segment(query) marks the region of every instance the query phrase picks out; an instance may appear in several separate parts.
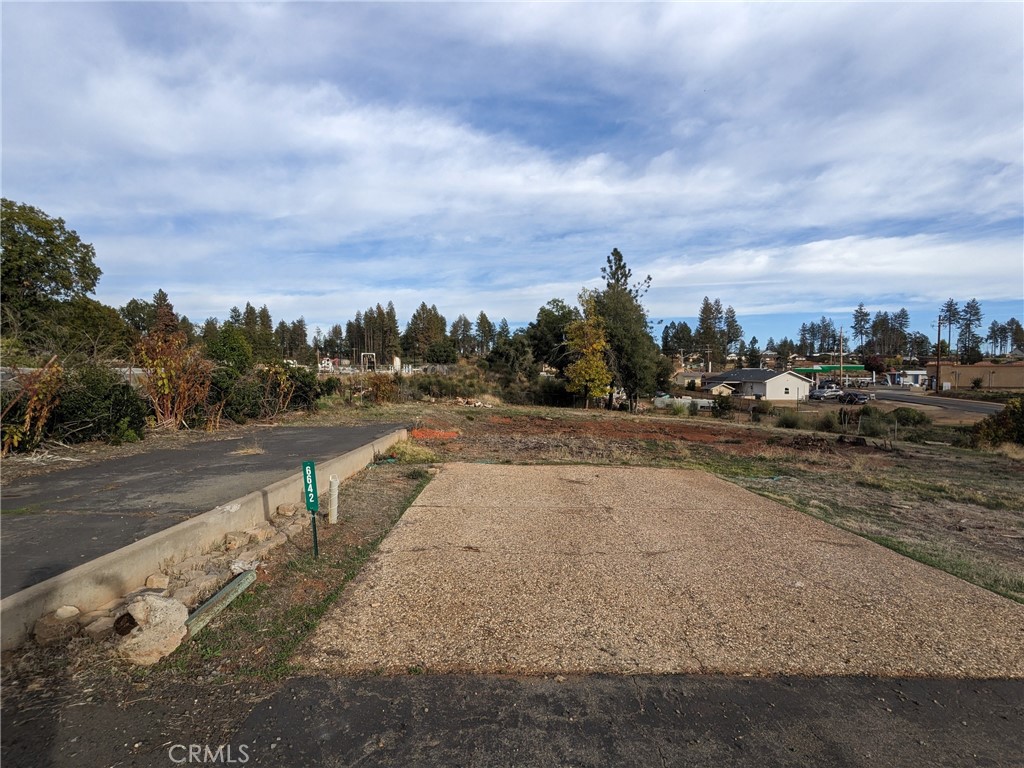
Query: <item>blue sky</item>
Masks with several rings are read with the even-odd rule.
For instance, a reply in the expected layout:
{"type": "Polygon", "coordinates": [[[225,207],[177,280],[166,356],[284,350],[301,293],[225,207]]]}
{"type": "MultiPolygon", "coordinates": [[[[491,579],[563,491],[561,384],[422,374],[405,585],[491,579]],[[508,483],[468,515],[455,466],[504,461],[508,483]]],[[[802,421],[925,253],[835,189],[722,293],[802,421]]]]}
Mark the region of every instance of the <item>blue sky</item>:
{"type": "Polygon", "coordinates": [[[95,247],[102,276],[96,297],[114,307],[164,288],[179,311],[197,323],[249,302],[268,305],[276,321],[305,317],[310,328],[346,322],[358,310],[392,300],[403,324],[421,301],[436,305],[450,322],[461,313],[525,323],[552,297],[574,302],[580,288],[598,286],[606,254],[618,246],[635,275],[654,278],[646,301],[652,320],[693,319],[705,294],[734,307],[748,337],[795,336],[800,323],[827,315],[846,325],[859,301],[873,311],[908,308],[915,329],[927,332],[945,298],[980,300],[987,323],[1024,314],[1024,4],[735,4],[3,3],[2,195],[59,216],[95,247]]]}

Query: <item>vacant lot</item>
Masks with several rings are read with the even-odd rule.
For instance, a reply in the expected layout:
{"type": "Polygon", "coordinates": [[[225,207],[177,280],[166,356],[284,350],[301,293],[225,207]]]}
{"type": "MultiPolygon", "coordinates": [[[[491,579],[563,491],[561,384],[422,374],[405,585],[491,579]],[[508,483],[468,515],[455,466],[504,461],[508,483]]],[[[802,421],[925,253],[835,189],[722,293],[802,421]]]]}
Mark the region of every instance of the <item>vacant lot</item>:
{"type": "Polygon", "coordinates": [[[1024,601],[1024,453],[983,452],[946,446],[872,440],[861,446],[838,442],[837,435],[778,429],[700,418],[520,409],[447,408],[418,413],[423,439],[444,460],[531,463],[583,463],[704,469],[758,493],[862,535],[1017,600],[1024,601]]]}
{"type": "Polygon", "coordinates": [[[428,672],[434,673],[843,675],[1024,678],[1024,610],[1016,604],[701,471],[573,465],[507,465],[451,463],[423,491],[340,602],[326,616],[301,655],[305,666],[335,674],[428,672]]]}
{"type": "MultiPolygon", "coordinates": [[[[701,469],[793,508],[875,540],[1019,601],[1024,600],[1024,463],[1020,454],[983,453],[946,447],[869,441],[864,447],[838,443],[835,436],[697,418],[506,407],[476,408],[442,404],[418,404],[388,407],[325,408],[305,423],[404,422],[416,429],[427,460],[523,464],[573,464],[701,469]]],[[[282,681],[302,672],[293,655],[429,478],[426,467],[383,459],[343,485],[343,526],[321,528],[321,560],[311,560],[311,541],[299,539],[276,552],[260,569],[258,584],[192,642],[152,669],[128,669],[101,648],[78,643],[63,651],[28,650],[3,657],[3,756],[14,764],[36,765],[42,751],[52,765],[166,763],[166,743],[187,733],[189,741],[218,743],[232,733],[251,705],[279,688],[282,681]]],[[[117,449],[94,446],[68,453],[54,448],[43,460],[23,462],[29,471],[42,472],[71,458],[87,461],[116,454],[117,449]]],[[[19,462],[7,459],[4,472],[19,462]]],[[[148,442],[129,449],[146,450],[148,442]]]]}

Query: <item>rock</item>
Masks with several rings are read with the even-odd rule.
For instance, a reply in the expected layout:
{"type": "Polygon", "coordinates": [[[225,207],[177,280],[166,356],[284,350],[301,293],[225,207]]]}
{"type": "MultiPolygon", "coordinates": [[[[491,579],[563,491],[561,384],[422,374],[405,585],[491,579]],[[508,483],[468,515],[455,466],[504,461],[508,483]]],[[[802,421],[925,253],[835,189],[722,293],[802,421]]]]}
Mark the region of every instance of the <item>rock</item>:
{"type": "Polygon", "coordinates": [[[77,618],[81,612],[76,606],[63,606],[54,611],[54,616],[58,619],[64,620],[65,619],[77,618]]]}
{"type": "Polygon", "coordinates": [[[84,631],[84,635],[95,642],[100,642],[108,637],[112,636],[114,631],[114,618],[107,616],[97,619],[89,624],[84,631]]]}
{"type": "Polygon", "coordinates": [[[219,574],[203,574],[174,591],[173,598],[190,608],[198,606],[202,601],[214,594],[226,579],[219,574]]]}
{"type": "Polygon", "coordinates": [[[287,526],[284,530],[284,534],[288,540],[291,540],[302,533],[305,527],[299,521],[287,526]]]}
{"type": "Polygon", "coordinates": [[[250,535],[250,540],[254,542],[263,542],[275,536],[277,532],[272,526],[262,526],[251,529],[246,532],[250,535]]]}
{"type": "Polygon", "coordinates": [[[239,531],[234,531],[225,534],[224,546],[225,550],[232,551],[250,544],[250,537],[247,533],[239,531]]]}
{"type": "Polygon", "coordinates": [[[80,632],[80,625],[78,621],[78,609],[72,615],[59,618],[55,613],[47,614],[36,621],[34,628],[34,636],[38,644],[43,647],[47,647],[66,643],[80,632]]]}
{"type": "Polygon", "coordinates": [[[206,564],[210,556],[209,554],[202,554],[189,557],[173,565],[169,570],[170,573],[181,575],[193,571],[199,571],[201,572],[206,570],[206,564]]]}
{"type": "Polygon", "coordinates": [[[126,601],[123,597],[119,597],[112,600],[99,607],[98,610],[109,612],[119,611],[124,605],[126,601]]]}
{"type": "Polygon", "coordinates": [[[131,603],[137,597],[148,594],[167,597],[167,589],[153,588],[143,586],[133,591],[124,596],[124,600],[125,604],[131,603]]]}
{"type": "Polygon", "coordinates": [[[149,588],[165,590],[170,586],[170,577],[161,573],[156,573],[151,575],[146,579],[145,586],[149,588]]]}
{"type": "Polygon", "coordinates": [[[175,650],[187,634],[185,622],[188,617],[188,608],[177,600],[144,593],[128,604],[126,613],[130,614],[137,625],[119,645],[118,652],[122,657],[133,663],[147,666],[155,663],[175,650]]]}
{"type": "Polygon", "coordinates": [[[298,511],[298,505],[293,503],[282,504],[277,507],[277,515],[285,517],[293,517],[298,511]]]}
{"type": "Polygon", "coordinates": [[[262,564],[260,560],[256,559],[239,559],[231,562],[230,567],[231,573],[236,576],[244,572],[251,570],[255,570],[262,564]]]}
{"type": "Polygon", "coordinates": [[[259,559],[272,549],[285,543],[289,538],[287,531],[277,534],[272,538],[252,548],[249,553],[249,557],[255,559],[259,559]]]}
{"type": "Polygon", "coordinates": [[[106,611],[99,610],[95,611],[92,611],[78,616],[78,622],[83,628],[101,618],[109,617],[109,613],[106,611]]]}

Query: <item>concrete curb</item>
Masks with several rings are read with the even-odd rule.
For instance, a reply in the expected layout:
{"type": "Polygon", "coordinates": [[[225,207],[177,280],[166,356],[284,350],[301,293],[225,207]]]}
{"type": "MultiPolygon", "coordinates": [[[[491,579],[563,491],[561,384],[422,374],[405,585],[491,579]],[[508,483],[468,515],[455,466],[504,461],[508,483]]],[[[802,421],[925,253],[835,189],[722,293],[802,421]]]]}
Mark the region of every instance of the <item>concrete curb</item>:
{"type": "MultiPolygon", "coordinates": [[[[228,532],[249,529],[269,521],[281,503],[296,503],[304,508],[301,472],[297,471],[295,475],[251,493],[13,594],[0,601],[0,649],[6,650],[18,647],[30,637],[36,619],[64,605],[75,605],[83,614],[98,609],[105,604],[143,586],[148,576],[175,562],[206,552],[220,545],[228,532]]],[[[335,474],[342,480],[352,476],[371,462],[376,454],[407,438],[407,430],[399,429],[364,446],[317,465],[317,484],[319,489],[327,489],[330,475],[335,474]]]]}

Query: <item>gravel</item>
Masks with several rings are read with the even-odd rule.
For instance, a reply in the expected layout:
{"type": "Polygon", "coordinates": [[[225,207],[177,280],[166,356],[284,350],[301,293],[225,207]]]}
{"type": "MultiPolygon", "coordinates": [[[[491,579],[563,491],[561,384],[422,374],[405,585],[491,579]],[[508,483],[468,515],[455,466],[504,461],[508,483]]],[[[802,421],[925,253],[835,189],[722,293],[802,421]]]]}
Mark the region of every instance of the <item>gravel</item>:
{"type": "Polygon", "coordinates": [[[943,676],[967,678],[1024,677],[1024,607],[700,471],[582,466],[520,466],[449,463],[425,489],[303,649],[302,660],[312,668],[332,674],[447,672],[542,674],[669,674],[943,676]]]}

